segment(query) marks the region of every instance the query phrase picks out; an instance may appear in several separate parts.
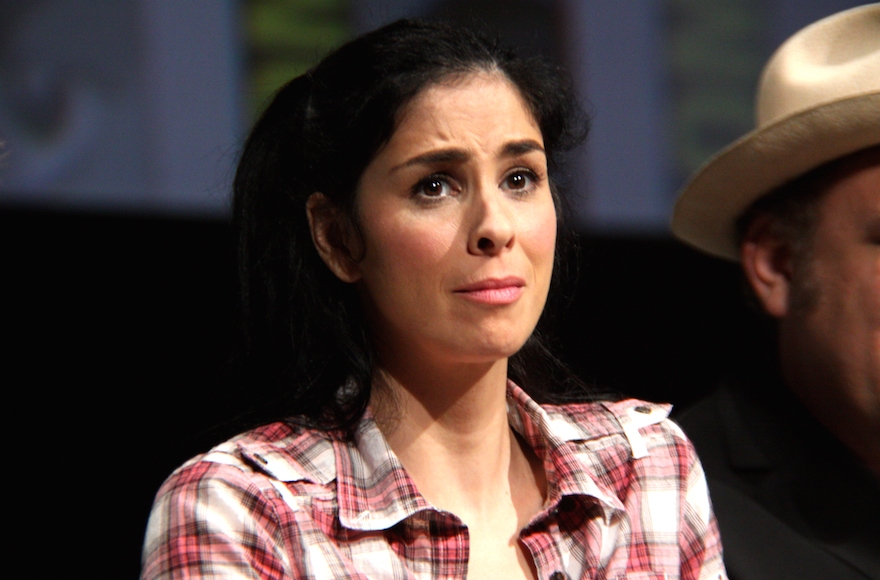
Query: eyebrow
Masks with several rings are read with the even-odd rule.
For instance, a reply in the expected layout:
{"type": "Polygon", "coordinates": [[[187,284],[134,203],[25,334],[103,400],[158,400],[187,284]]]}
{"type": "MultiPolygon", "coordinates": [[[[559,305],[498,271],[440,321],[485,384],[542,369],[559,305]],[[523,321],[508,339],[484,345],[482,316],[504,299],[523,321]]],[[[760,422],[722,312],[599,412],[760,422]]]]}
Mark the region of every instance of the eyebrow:
{"type": "MultiPolygon", "coordinates": [[[[393,168],[392,172],[415,165],[428,165],[442,163],[458,163],[463,162],[469,159],[471,155],[467,150],[456,148],[449,148],[430,152],[416,156],[393,168]]],[[[544,148],[537,141],[529,139],[519,141],[515,141],[505,144],[501,151],[502,157],[513,157],[535,151],[544,152],[544,148]]]]}
{"type": "Polygon", "coordinates": [[[536,141],[527,138],[526,140],[516,141],[506,144],[502,151],[502,155],[507,156],[515,156],[525,154],[534,151],[539,151],[545,154],[545,151],[541,144],[536,141]]]}

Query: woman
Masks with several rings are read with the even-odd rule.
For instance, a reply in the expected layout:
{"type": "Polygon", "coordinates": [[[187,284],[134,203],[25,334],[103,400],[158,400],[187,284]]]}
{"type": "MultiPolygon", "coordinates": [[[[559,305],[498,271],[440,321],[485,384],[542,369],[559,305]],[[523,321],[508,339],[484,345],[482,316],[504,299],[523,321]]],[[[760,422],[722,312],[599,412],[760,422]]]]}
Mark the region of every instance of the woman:
{"type": "Polygon", "coordinates": [[[574,396],[552,390],[575,382],[559,379],[559,366],[533,335],[547,298],[555,261],[558,199],[549,175],[560,152],[579,140],[570,123],[576,112],[568,85],[542,63],[519,60],[485,39],[444,25],[401,21],[350,42],[281,90],[249,136],[235,180],[235,212],[240,228],[241,272],[255,389],[276,384],[285,395],[273,403],[283,420],[250,431],[185,464],[162,486],[152,512],[144,552],[144,577],[379,578],[712,578],[723,577],[719,543],[700,466],[689,443],[665,417],[668,409],[635,401],[538,405],[574,396]]]}

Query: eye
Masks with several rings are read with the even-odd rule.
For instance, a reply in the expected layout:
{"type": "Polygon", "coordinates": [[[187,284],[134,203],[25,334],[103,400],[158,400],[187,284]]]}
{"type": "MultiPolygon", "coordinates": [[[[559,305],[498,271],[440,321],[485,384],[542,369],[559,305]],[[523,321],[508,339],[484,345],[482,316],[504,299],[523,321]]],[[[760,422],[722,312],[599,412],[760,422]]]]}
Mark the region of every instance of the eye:
{"type": "Polygon", "coordinates": [[[455,191],[448,176],[440,174],[433,174],[419,181],[412,189],[413,194],[425,198],[432,199],[441,199],[453,195],[455,191]]]}
{"type": "Polygon", "coordinates": [[[534,188],[538,179],[533,171],[523,169],[517,169],[507,175],[502,183],[502,188],[510,191],[519,192],[529,192],[534,188]]]}

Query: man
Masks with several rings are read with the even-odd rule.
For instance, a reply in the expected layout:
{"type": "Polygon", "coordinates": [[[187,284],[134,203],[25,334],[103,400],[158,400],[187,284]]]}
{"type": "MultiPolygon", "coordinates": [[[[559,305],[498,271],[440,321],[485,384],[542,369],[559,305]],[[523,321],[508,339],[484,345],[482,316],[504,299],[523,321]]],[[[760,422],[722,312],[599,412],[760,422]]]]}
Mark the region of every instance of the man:
{"type": "Polygon", "coordinates": [[[680,195],[673,219],[673,231],[681,239],[709,253],[739,261],[757,301],[777,322],[778,374],[727,383],[679,419],[702,458],[721,531],[729,577],[738,579],[781,578],[880,578],[880,4],[871,4],[836,14],[802,29],[779,48],[763,71],[757,99],[757,128],[714,157],[692,179],[680,195]]]}

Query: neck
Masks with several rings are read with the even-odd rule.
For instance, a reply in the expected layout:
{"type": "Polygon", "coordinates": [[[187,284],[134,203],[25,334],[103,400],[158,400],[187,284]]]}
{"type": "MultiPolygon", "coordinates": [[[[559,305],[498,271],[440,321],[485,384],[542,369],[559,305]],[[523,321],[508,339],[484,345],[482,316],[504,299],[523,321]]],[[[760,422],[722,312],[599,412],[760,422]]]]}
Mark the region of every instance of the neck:
{"type": "Polygon", "coordinates": [[[490,364],[476,365],[457,364],[445,369],[420,370],[417,378],[411,373],[386,370],[381,376],[371,406],[379,427],[425,498],[435,506],[461,516],[490,509],[499,496],[499,490],[511,488],[512,480],[534,478],[533,463],[508,425],[506,393],[507,375],[507,360],[503,359],[490,364]]]}
{"type": "Polygon", "coordinates": [[[409,373],[383,372],[371,404],[378,423],[395,452],[423,445],[439,445],[455,454],[468,454],[475,447],[507,434],[506,382],[506,360],[489,365],[455,365],[443,372],[438,369],[420,371],[418,380],[409,373]]]}

